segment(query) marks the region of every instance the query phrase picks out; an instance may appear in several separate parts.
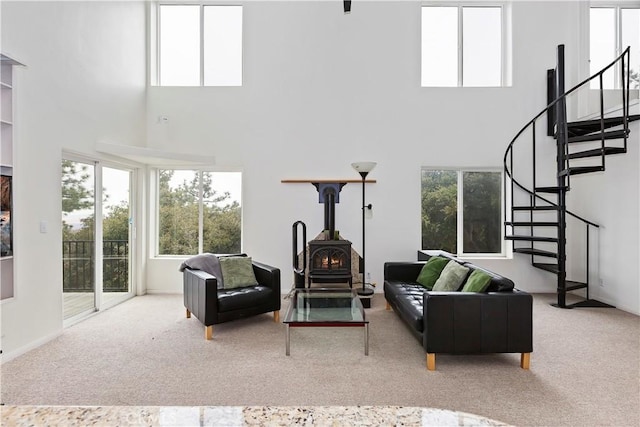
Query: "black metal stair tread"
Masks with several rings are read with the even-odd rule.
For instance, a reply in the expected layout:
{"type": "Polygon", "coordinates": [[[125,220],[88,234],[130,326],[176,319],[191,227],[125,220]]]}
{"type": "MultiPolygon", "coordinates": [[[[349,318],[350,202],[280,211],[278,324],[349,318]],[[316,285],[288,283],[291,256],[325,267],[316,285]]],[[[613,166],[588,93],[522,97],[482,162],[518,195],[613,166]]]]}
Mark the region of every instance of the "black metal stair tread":
{"type": "Polygon", "coordinates": [[[557,253],[552,252],[538,249],[530,248],[515,248],[514,247],[513,252],[517,253],[528,254],[532,255],[548,257],[552,258],[556,258],[558,257],[557,253]]]}
{"type": "Polygon", "coordinates": [[[518,227],[521,226],[529,226],[550,227],[557,227],[559,223],[550,221],[549,222],[541,221],[505,221],[504,224],[506,225],[518,227]]]}
{"type": "MultiPolygon", "coordinates": [[[[601,129],[601,122],[599,118],[590,120],[576,121],[567,123],[567,128],[569,136],[573,136],[582,135],[598,131],[601,129]]],[[[623,116],[604,118],[604,127],[605,129],[621,125],[624,123],[623,116]]],[[[628,122],[640,120],[640,115],[628,115],[628,122]]]]}
{"type": "Polygon", "coordinates": [[[627,130],[617,130],[615,131],[611,131],[600,133],[601,132],[584,135],[576,136],[572,136],[568,137],[567,142],[570,143],[593,141],[607,140],[622,138],[630,132],[627,130]]]}
{"type": "Polygon", "coordinates": [[[559,272],[557,264],[539,263],[533,263],[532,265],[537,268],[547,271],[557,274],[559,272]]]}
{"type": "Polygon", "coordinates": [[[605,170],[603,166],[585,166],[581,167],[574,167],[561,171],[558,175],[560,176],[575,175],[588,173],[604,171],[605,170]]]}
{"type": "Polygon", "coordinates": [[[518,211],[530,211],[534,210],[549,211],[549,210],[554,211],[559,210],[559,206],[546,205],[548,206],[513,206],[512,209],[518,211]]]}
{"type": "Polygon", "coordinates": [[[558,238],[556,237],[541,236],[521,235],[508,235],[504,237],[507,240],[533,241],[546,242],[558,242],[558,238]]]}
{"type": "Polygon", "coordinates": [[[567,280],[566,282],[565,280],[565,291],[569,291],[587,288],[588,284],[582,282],[572,281],[567,280]]]}
{"type": "Polygon", "coordinates": [[[561,187],[554,186],[550,186],[548,187],[537,187],[535,188],[535,192],[549,193],[553,193],[558,194],[561,190],[565,191],[569,191],[569,187],[565,186],[561,187]]]}
{"type": "MultiPolygon", "coordinates": [[[[602,155],[602,148],[588,150],[579,152],[571,153],[567,156],[570,159],[584,158],[591,157],[598,157],[602,155]]],[[[623,147],[604,147],[605,155],[620,154],[626,153],[628,151],[623,147]]]]}

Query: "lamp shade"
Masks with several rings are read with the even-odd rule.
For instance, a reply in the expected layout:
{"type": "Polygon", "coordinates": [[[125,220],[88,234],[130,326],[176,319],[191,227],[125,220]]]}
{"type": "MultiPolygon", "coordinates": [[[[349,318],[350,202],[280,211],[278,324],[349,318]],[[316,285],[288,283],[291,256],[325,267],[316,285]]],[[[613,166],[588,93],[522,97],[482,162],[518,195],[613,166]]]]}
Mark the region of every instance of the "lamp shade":
{"type": "Polygon", "coordinates": [[[355,169],[355,170],[361,174],[366,174],[373,170],[377,164],[376,162],[355,162],[350,165],[355,169]]]}

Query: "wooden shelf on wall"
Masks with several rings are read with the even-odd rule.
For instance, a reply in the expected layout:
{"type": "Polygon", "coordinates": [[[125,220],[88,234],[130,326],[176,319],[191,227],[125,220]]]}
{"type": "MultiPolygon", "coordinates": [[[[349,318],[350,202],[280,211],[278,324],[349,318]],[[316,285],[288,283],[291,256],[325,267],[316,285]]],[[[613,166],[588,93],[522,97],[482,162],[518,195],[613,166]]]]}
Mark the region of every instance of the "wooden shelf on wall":
{"type": "MultiPolygon", "coordinates": [[[[338,183],[362,183],[362,179],[303,179],[282,179],[280,183],[338,183]]],[[[376,183],[376,180],[365,180],[365,183],[376,183]]]]}

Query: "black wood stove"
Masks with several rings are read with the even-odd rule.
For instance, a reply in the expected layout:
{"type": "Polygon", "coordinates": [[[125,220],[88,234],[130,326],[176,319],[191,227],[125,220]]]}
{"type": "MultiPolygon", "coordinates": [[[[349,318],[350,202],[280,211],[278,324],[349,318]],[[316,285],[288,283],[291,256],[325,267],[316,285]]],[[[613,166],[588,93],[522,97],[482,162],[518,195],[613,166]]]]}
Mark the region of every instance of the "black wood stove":
{"type": "Polygon", "coordinates": [[[324,230],[319,238],[309,241],[309,263],[308,284],[314,283],[342,283],[347,282],[352,287],[351,258],[351,241],[340,239],[335,230],[335,204],[339,202],[339,192],[346,183],[314,183],[319,193],[319,201],[324,204],[324,230]]]}

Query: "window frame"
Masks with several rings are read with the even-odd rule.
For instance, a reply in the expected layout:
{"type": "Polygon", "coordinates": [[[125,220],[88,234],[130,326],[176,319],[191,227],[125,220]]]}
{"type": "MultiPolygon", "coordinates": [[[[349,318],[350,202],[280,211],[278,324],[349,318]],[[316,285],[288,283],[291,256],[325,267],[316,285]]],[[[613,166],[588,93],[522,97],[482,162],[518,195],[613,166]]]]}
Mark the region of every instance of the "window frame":
{"type": "Polygon", "coordinates": [[[222,3],[212,2],[184,1],[156,1],[153,8],[154,20],[154,25],[151,32],[155,35],[153,41],[155,45],[153,49],[154,56],[153,61],[155,68],[153,75],[153,80],[156,86],[163,87],[242,87],[244,83],[244,6],[241,2],[235,1],[229,1],[222,3]],[[199,6],[199,85],[163,85],[161,78],[162,69],[161,64],[161,10],[162,6],[199,6]],[[242,13],[240,33],[241,33],[241,50],[240,54],[241,60],[239,84],[229,85],[205,85],[205,30],[205,7],[227,7],[233,6],[240,7],[242,13]]]}
{"type": "Polygon", "coordinates": [[[484,88],[489,88],[508,87],[510,84],[509,79],[509,54],[508,49],[509,45],[508,36],[509,32],[508,27],[507,4],[503,2],[463,2],[459,3],[437,2],[430,2],[421,4],[420,12],[421,20],[421,35],[422,33],[422,19],[424,8],[433,7],[449,7],[457,9],[457,86],[425,85],[422,79],[422,69],[425,64],[425,55],[421,44],[421,87],[429,88],[438,87],[451,88],[455,87],[460,88],[469,88],[473,87],[484,88]],[[500,83],[497,85],[478,86],[474,85],[465,85],[463,80],[464,72],[464,54],[463,50],[464,40],[463,12],[464,8],[500,8],[500,83]]]}
{"type": "MultiPolygon", "coordinates": [[[[501,168],[461,168],[436,166],[432,167],[426,166],[422,166],[420,170],[420,195],[422,199],[422,175],[424,171],[441,171],[456,172],[456,186],[457,190],[456,201],[457,205],[456,214],[456,252],[454,255],[468,259],[477,258],[507,258],[507,247],[505,239],[505,230],[503,226],[499,226],[500,234],[500,252],[469,253],[464,251],[464,173],[498,173],[500,177],[500,214],[499,223],[503,225],[505,216],[505,189],[503,184],[504,178],[504,170],[501,168]]],[[[439,248],[420,248],[424,251],[441,249],[439,248]]],[[[423,211],[422,200],[420,207],[421,217],[423,211]]],[[[422,246],[422,224],[421,227],[421,242],[420,246],[422,246]]]]}
{"type": "MultiPolygon", "coordinates": [[[[154,221],[153,228],[154,252],[153,257],[158,258],[184,258],[196,255],[203,252],[205,236],[204,231],[204,209],[205,201],[203,200],[204,188],[203,190],[204,181],[202,178],[204,173],[236,173],[240,174],[241,195],[239,203],[242,212],[242,192],[243,171],[237,169],[221,170],[213,170],[208,168],[186,167],[156,166],[151,169],[151,181],[153,184],[153,188],[151,192],[153,196],[154,215],[152,217],[154,221]],[[160,170],[181,171],[185,171],[198,173],[198,252],[194,254],[160,254],[160,170]]],[[[242,252],[243,244],[243,215],[242,213],[240,227],[240,252],[242,252]]]]}

